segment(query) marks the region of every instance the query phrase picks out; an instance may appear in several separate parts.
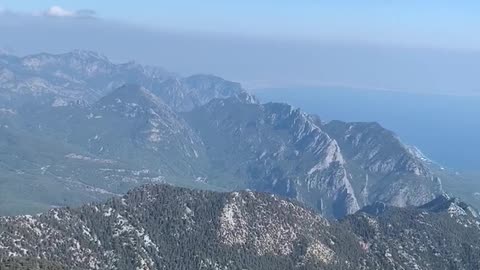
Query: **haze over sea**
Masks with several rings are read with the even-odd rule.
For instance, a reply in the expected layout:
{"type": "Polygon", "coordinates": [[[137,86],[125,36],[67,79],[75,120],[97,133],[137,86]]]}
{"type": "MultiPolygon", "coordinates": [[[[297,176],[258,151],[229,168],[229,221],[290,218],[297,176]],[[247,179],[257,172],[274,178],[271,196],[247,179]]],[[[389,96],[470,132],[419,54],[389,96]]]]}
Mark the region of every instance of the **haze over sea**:
{"type": "Polygon", "coordinates": [[[273,101],[288,102],[310,113],[317,114],[325,121],[333,120],[354,121],[375,121],[387,128],[394,131],[404,142],[417,146],[422,152],[435,161],[447,167],[458,170],[474,170],[480,167],[480,114],[480,96],[463,96],[426,94],[330,87],[321,87],[313,89],[292,88],[284,89],[259,89],[254,91],[262,102],[273,101]]]}

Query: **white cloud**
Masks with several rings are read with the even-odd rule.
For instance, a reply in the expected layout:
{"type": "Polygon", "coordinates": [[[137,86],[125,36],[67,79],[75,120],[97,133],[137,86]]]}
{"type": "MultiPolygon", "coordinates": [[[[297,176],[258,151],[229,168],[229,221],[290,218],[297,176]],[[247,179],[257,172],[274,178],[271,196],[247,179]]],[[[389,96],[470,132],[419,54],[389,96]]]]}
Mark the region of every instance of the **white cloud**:
{"type": "Polygon", "coordinates": [[[38,15],[42,15],[50,17],[68,17],[87,18],[91,18],[95,17],[96,13],[94,10],[88,9],[84,9],[73,11],[65,9],[59,6],[52,6],[47,10],[40,14],[38,15]]]}
{"type": "Polygon", "coordinates": [[[71,11],[61,8],[63,7],[57,6],[53,6],[43,13],[47,16],[54,17],[72,17],[76,16],[76,12],[71,11]]]}
{"type": "Polygon", "coordinates": [[[17,11],[13,11],[5,7],[0,4],[0,16],[22,16],[26,17],[30,16],[39,17],[47,17],[70,18],[97,18],[97,14],[95,10],[89,9],[69,10],[59,6],[52,6],[46,10],[41,11],[21,12],[17,11]]]}

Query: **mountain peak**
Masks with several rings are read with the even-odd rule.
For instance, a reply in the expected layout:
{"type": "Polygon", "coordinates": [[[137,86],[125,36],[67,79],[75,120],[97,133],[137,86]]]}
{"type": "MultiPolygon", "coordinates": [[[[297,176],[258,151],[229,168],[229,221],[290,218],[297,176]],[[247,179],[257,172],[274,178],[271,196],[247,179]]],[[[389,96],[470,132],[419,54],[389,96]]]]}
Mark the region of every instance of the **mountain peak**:
{"type": "Polygon", "coordinates": [[[364,164],[360,164],[368,170],[374,173],[387,173],[398,172],[411,174],[431,178],[431,171],[425,163],[427,159],[419,150],[415,150],[401,142],[401,141],[395,133],[383,127],[378,122],[353,122],[349,123],[340,121],[332,121],[322,126],[327,133],[337,140],[343,149],[349,154],[350,158],[357,160],[365,160],[364,164]]]}
{"type": "Polygon", "coordinates": [[[80,62],[91,65],[92,63],[101,62],[111,64],[108,58],[105,56],[93,51],[83,50],[77,50],[79,49],[68,52],[59,54],[51,53],[40,53],[26,56],[22,57],[23,65],[31,66],[31,62],[35,62],[37,67],[48,65],[56,66],[68,63],[76,62],[80,62]]]}
{"type": "Polygon", "coordinates": [[[184,78],[170,78],[152,87],[152,92],[160,97],[176,111],[187,112],[206,104],[215,99],[220,99],[235,98],[246,103],[257,103],[256,98],[244,90],[240,83],[225,80],[225,79],[212,75],[197,74],[184,78]]]}
{"type": "Polygon", "coordinates": [[[146,117],[150,119],[152,117],[159,121],[161,120],[169,122],[170,120],[174,122],[177,118],[174,112],[158,97],[142,86],[135,84],[126,84],[114,90],[94,104],[94,106],[104,112],[109,112],[129,118],[146,117]]]}
{"type": "Polygon", "coordinates": [[[433,212],[447,212],[453,216],[463,216],[467,215],[472,216],[476,218],[479,216],[478,212],[472,207],[466,203],[457,198],[451,198],[448,194],[444,193],[434,199],[434,200],[419,207],[419,209],[425,210],[433,212]]]}
{"type": "Polygon", "coordinates": [[[100,60],[109,62],[109,59],[104,55],[94,51],[84,50],[76,49],[72,51],[65,54],[63,55],[66,55],[74,57],[78,59],[89,60],[100,60]]]}

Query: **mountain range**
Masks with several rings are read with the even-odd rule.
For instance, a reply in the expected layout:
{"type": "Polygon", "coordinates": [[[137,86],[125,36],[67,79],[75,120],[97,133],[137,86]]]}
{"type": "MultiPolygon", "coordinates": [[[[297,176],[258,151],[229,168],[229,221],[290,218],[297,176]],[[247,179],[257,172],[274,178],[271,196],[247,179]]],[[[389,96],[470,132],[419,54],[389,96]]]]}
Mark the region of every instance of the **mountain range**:
{"type": "Polygon", "coordinates": [[[117,64],[94,52],[75,51],[57,55],[44,53],[22,57],[0,54],[0,269],[120,269],[433,269],[480,269],[480,219],[475,207],[479,206],[478,196],[467,196],[461,200],[448,196],[469,188],[460,177],[436,164],[415,147],[404,144],[395,134],[376,123],[327,121],[284,103],[261,103],[239,84],[211,75],[195,75],[184,77],[157,67],[148,67],[133,62],[117,64]]]}
{"type": "Polygon", "coordinates": [[[188,189],[156,184],[137,188],[122,197],[116,197],[104,203],[89,204],[79,208],[54,209],[42,214],[0,218],[0,257],[10,257],[0,261],[0,269],[194,269],[433,269],[478,269],[480,265],[480,224],[477,213],[467,205],[456,199],[443,195],[422,206],[399,208],[380,203],[373,204],[338,222],[324,219],[312,210],[305,208],[295,201],[282,199],[275,195],[248,191],[224,193],[188,189]]]}
{"type": "Polygon", "coordinates": [[[375,123],[346,123],[338,121],[324,122],[319,117],[282,103],[261,103],[238,84],[212,75],[197,75],[183,77],[156,67],[148,67],[132,62],[121,64],[112,63],[105,57],[89,51],[74,51],[69,53],[54,55],[45,53],[23,57],[0,55],[0,135],[1,139],[0,186],[0,214],[6,215],[35,213],[59,206],[75,206],[123,194],[132,188],[146,183],[168,183],[185,187],[223,191],[248,189],[272,193],[297,200],[327,217],[341,218],[377,201],[400,207],[423,205],[444,192],[437,168],[414,148],[406,145],[392,132],[375,123]]]}

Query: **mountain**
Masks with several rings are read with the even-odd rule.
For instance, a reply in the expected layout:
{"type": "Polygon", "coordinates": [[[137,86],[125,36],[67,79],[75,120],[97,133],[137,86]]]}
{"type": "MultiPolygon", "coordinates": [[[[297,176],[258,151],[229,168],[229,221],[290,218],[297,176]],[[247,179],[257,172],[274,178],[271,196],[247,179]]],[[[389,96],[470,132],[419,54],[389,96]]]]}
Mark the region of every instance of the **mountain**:
{"type": "Polygon", "coordinates": [[[339,121],[332,121],[322,125],[322,128],[338,142],[347,162],[353,170],[359,172],[358,178],[363,180],[361,194],[366,205],[376,201],[383,201],[396,206],[419,205],[427,202],[443,192],[440,178],[431,170],[427,159],[419,152],[401,142],[399,138],[392,132],[384,128],[377,123],[347,123],[339,121]]]}
{"type": "Polygon", "coordinates": [[[247,187],[256,190],[278,194],[296,199],[318,210],[326,216],[341,217],[355,212],[361,207],[377,201],[384,201],[397,206],[420,205],[433,199],[442,192],[441,180],[432,173],[422,158],[416,155],[391,132],[374,123],[345,123],[337,121],[324,124],[317,117],[309,115],[286,104],[276,103],[261,104],[240,102],[236,99],[216,100],[185,114],[188,122],[198,133],[204,142],[212,164],[212,170],[226,171],[235,176],[238,182],[244,179],[247,187]]]}
{"type": "MultiPolygon", "coordinates": [[[[363,210],[339,222],[330,222],[295,202],[282,199],[274,195],[246,191],[242,192],[220,193],[179,188],[166,185],[149,185],[135,189],[121,198],[114,198],[102,204],[89,204],[79,208],[54,209],[42,215],[9,217],[0,218],[0,257],[12,257],[19,261],[44,260],[68,269],[367,269],[479,269],[480,228],[478,220],[472,216],[458,211],[449,211],[440,206],[445,205],[444,200],[440,199],[418,208],[397,208],[383,205],[380,211],[363,210]]],[[[459,205],[456,200],[452,200],[448,209],[459,205]]]]}
{"type": "Polygon", "coordinates": [[[246,189],[272,193],[298,200],[329,218],[341,218],[379,200],[396,206],[416,206],[426,203],[444,192],[436,169],[417,151],[401,142],[393,133],[374,123],[347,123],[336,121],[325,123],[319,119],[287,104],[277,103],[261,104],[238,84],[212,75],[197,75],[182,77],[159,68],[142,66],[134,63],[116,64],[93,52],[75,51],[59,55],[43,54],[21,57],[0,54],[1,85],[0,98],[0,152],[0,215],[35,213],[59,206],[75,206],[123,194],[132,188],[147,183],[168,183],[180,186],[223,191],[246,189]]]}
{"type": "MultiPolygon", "coordinates": [[[[93,130],[87,135],[81,138],[78,143],[85,143],[90,139],[90,152],[97,150],[103,156],[112,157],[126,161],[131,160],[135,163],[146,166],[149,164],[158,166],[162,162],[167,164],[162,168],[158,168],[167,176],[174,174],[186,173],[201,165],[197,163],[203,159],[204,153],[203,144],[201,140],[191,129],[184,120],[180,117],[158,97],[144,88],[134,85],[126,85],[116,90],[99,100],[94,106],[89,115],[94,115],[95,122],[93,130]],[[177,167],[175,171],[169,172],[165,171],[174,169],[177,167]],[[95,134],[102,136],[95,139],[95,134]]],[[[75,126],[78,132],[71,132],[77,134],[81,131],[93,126],[86,124],[75,126]]],[[[194,171],[189,176],[194,177],[194,171]]]]}
{"type": "Polygon", "coordinates": [[[0,54],[0,104],[5,104],[11,106],[18,106],[25,103],[32,103],[31,98],[35,96],[34,103],[42,103],[54,106],[64,106],[72,102],[78,102],[92,104],[113,90],[125,84],[134,84],[146,87],[160,97],[174,110],[185,111],[204,104],[213,99],[234,96],[253,101],[254,97],[246,93],[238,83],[233,83],[212,75],[195,75],[184,78],[157,67],[147,66],[132,62],[117,64],[112,62],[104,56],[94,52],[77,50],[62,54],[50,54],[44,53],[22,57],[6,54],[0,54]]]}
{"type": "Polygon", "coordinates": [[[89,205],[76,209],[56,209],[40,216],[23,216],[0,219],[0,256],[16,256],[39,257],[65,266],[82,269],[198,269],[235,268],[240,267],[260,269],[284,269],[304,264],[313,266],[327,263],[333,259],[327,221],[291,202],[281,200],[274,196],[249,192],[231,193],[217,193],[202,191],[195,191],[159,185],[161,186],[148,186],[134,190],[122,198],[116,198],[104,204],[89,205]]]}
{"type": "Polygon", "coordinates": [[[187,114],[186,119],[199,133],[205,143],[214,170],[226,171],[240,180],[245,179],[247,187],[257,190],[274,193],[298,199],[328,214],[333,213],[337,216],[353,213],[359,209],[350,181],[351,180],[344,166],[344,160],[337,143],[312,122],[306,114],[285,104],[247,104],[234,99],[216,100],[187,114]]]}
{"type": "Polygon", "coordinates": [[[1,150],[3,159],[0,163],[0,185],[2,192],[0,199],[0,215],[37,212],[63,205],[79,205],[86,202],[100,200],[123,193],[135,186],[145,183],[170,181],[179,185],[194,186],[201,185],[205,188],[216,189],[201,181],[206,178],[202,143],[175,112],[180,106],[175,103],[175,97],[190,101],[193,106],[199,106],[214,98],[229,95],[254,102],[254,98],[241,89],[240,85],[211,75],[195,75],[183,78],[159,68],[139,65],[133,62],[118,64],[113,63],[105,57],[94,52],[78,50],[63,54],[50,54],[44,53],[22,57],[5,54],[0,55],[0,137],[4,138],[1,150]],[[180,89],[167,88],[170,81],[177,81],[180,89]],[[156,95],[152,95],[150,90],[155,91],[156,95]]]}
{"type": "MultiPolygon", "coordinates": [[[[134,85],[125,85],[110,93],[90,106],[73,104],[59,107],[43,106],[23,107],[3,117],[5,124],[0,131],[0,136],[5,136],[5,144],[1,145],[3,159],[1,163],[4,172],[0,185],[6,194],[0,200],[0,214],[30,213],[40,211],[61,205],[79,205],[86,202],[103,200],[108,197],[124,193],[133,187],[146,183],[164,182],[166,178],[179,185],[194,186],[200,184],[193,180],[205,178],[205,151],[202,142],[185,121],[158,98],[142,87],[134,85]],[[36,190],[35,195],[26,196],[32,190],[36,190]]],[[[208,184],[200,183],[205,188],[209,188],[208,184]]]]}
{"type": "Polygon", "coordinates": [[[359,238],[364,250],[368,252],[387,259],[386,265],[374,269],[478,269],[480,265],[479,253],[480,255],[480,241],[478,237],[480,226],[477,213],[467,204],[455,198],[451,198],[446,195],[441,195],[427,204],[414,208],[409,207],[405,208],[392,207],[382,203],[376,203],[363,209],[356,214],[345,218],[341,224],[343,228],[354,233],[359,238]]]}
{"type": "Polygon", "coordinates": [[[36,102],[49,103],[53,106],[63,106],[72,101],[80,101],[90,103],[100,98],[109,91],[118,87],[128,81],[134,81],[146,84],[154,80],[163,80],[171,75],[159,68],[147,68],[132,62],[123,64],[113,64],[105,57],[94,52],[76,50],[68,53],[54,55],[45,53],[20,57],[5,55],[0,56],[0,76],[2,83],[2,95],[12,103],[16,101],[23,103],[25,96],[36,96],[36,102]]]}
{"type": "Polygon", "coordinates": [[[219,77],[211,75],[194,75],[186,78],[171,78],[154,85],[150,87],[153,93],[161,98],[175,110],[178,111],[190,111],[197,107],[207,104],[211,99],[221,99],[233,97],[249,103],[256,103],[258,102],[255,97],[246,92],[239,83],[227,81],[219,77]]]}

